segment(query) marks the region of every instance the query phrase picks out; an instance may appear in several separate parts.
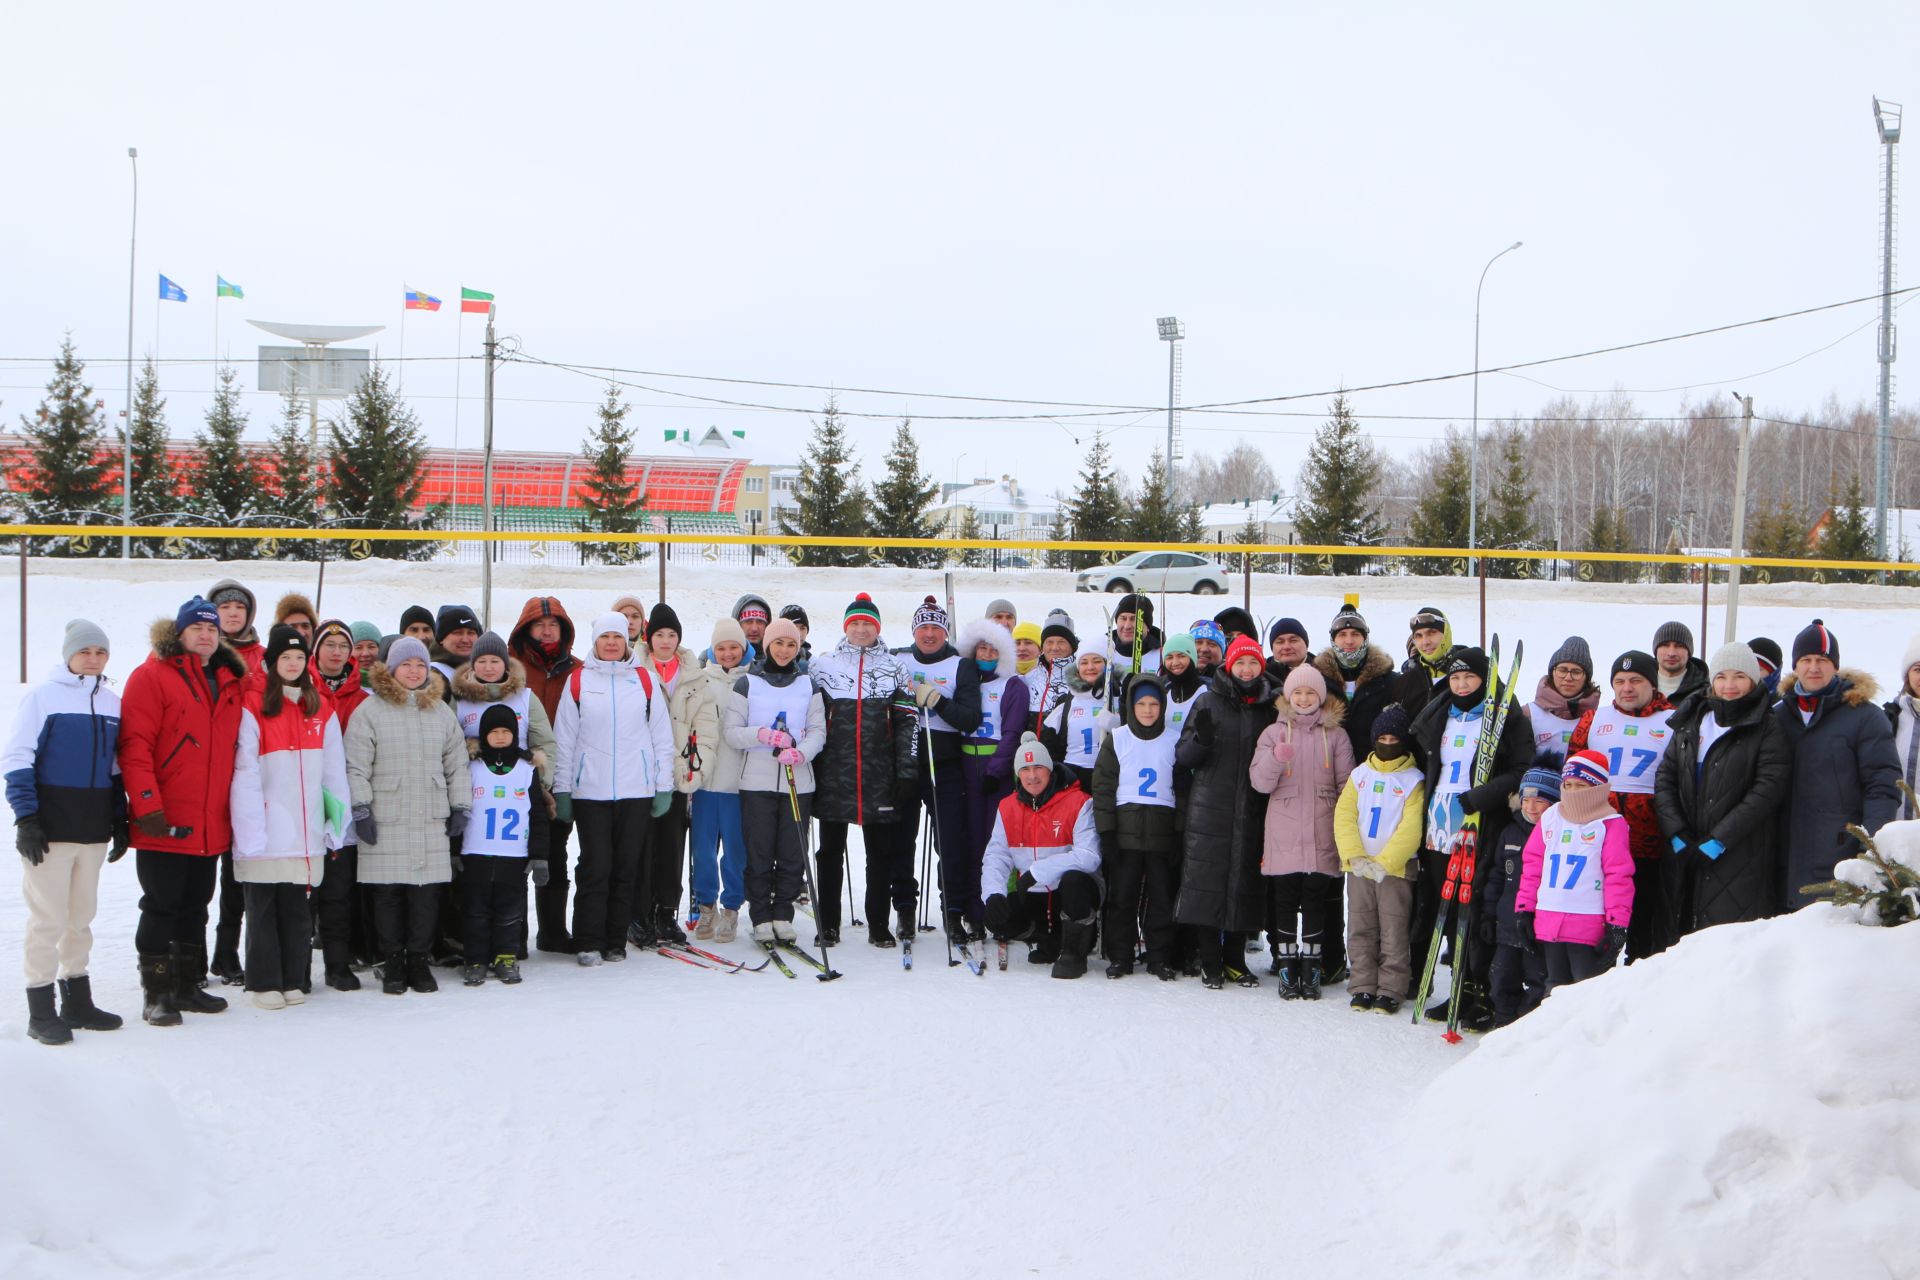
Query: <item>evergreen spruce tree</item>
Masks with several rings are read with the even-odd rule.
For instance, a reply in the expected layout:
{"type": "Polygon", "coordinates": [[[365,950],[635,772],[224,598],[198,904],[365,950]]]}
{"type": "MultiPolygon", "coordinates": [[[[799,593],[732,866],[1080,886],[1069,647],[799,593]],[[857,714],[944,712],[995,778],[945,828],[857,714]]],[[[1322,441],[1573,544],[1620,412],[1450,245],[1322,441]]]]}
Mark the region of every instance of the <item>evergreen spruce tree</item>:
{"type": "MultiPolygon", "coordinates": [[[[259,511],[262,492],[260,469],[242,442],[249,417],[240,404],[236,370],[229,366],[222,366],[213,404],[207,412],[204,429],[196,436],[188,508],[197,523],[231,528],[243,523],[259,511]]],[[[247,541],[211,539],[200,543],[197,550],[218,559],[246,558],[254,553],[256,544],[247,541]]]]}
{"type": "MultiPolygon", "coordinates": [[[[1235,544],[1243,546],[1260,545],[1266,542],[1266,534],[1250,507],[1246,522],[1234,537],[1235,544]]],[[[1271,554],[1254,554],[1247,557],[1247,572],[1276,572],[1279,568],[1279,557],[1271,554]]],[[[1239,555],[1223,557],[1223,561],[1231,569],[1238,568],[1239,555]]]]}
{"type": "MultiPolygon", "coordinates": [[[[272,433],[264,469],[269,480],[259,505],[277,527],[310,528],[319,525],[321,488],[313,455],[306,405],[290,389],[283,394],[281,415],[272,433]]],[[[312,540],[283,541],[276,547],[280,559],[307,560],[320,558],[319,544],[312,540]]]]}
{"type": "MultiPolygon", "coordinates": [[[[64,341],[38,412],[21,418],[30,470],[19,490],[27,519],[41,523],[115,523],[121,518],[114,484],[115,470],[103,447],[107,441],[106,423],[69,336],[64,341]]],[[[60,556],[107,554],[106,539],[35,539],[34,552],[60,556]]]]}
{"type": "MultiPolygon", "coordinates": [[[[1443,446],[1439,467],[1431,476],[1424,499],[1415,507],[1408,524],[1409,545],[1446,548],[1465,548],[1469,540],[1469,490],[1471,478],[1471,460],[1467,445],[1450,430],[1443,446]]],[[[1467,572],[1466,555],[1452,556],[1412,556],[1407,558],[1408,572],[1425,576],[1459,575],[1467,572]]]]}
{"type": "MultiPolygon", "coordinates": [[[[169,517],[183,508],[177,490],[177,477],[168,450],[170,440],[165,418],[165,400],[159,395],[156,366],[150,357],[136,381],[132,409],[131,436],[132,480],[132,514],[135,524],[169,524],[169,517]]],[[[162,552],[162,543],[151,539],[136,539],[133,545],[137,556],[155,556],[162,552]]]]}
{"type": "MultiPolygon", "coordinates": [[[[1516,428],[1506,433],[1502,441],[1499,467],[1487,505],[1487,518],[1481,527],[1480,545],[1496,549],[1519,550],[1538,549],[1539,533],[1532,514],[1534,494],[1529,484],[1530,476],[1525,435],[1516,428]]],[[[1540,562],[1526,559],[1493,558],[1488,561],[1488,576],[1505,579],[1524,579],[1538,576],[1540,562]]]]}
{"type": "MultiPolygon", "coordinates": [[[[1625,516],[1614,508],[1597,506],[1587,528],[1584,540],[1588,551],[1625,553],[1633,550],[1630,531],[1625,516]]],[[[1628,561],[1580,561],[1577,571],[1581,578],[1601,582],[1627,582],[1637,580],[1641,566],[1628,561]]]]}
{"type": "MultiPolygon", "coordinates": [[[[871,487],[872,504],[871,533],[876,538],[931,538],[937,536],[937,524],[927,513],[940,488],[920,468],[917,444],[908,420],[900,421],[885,463],[885,477],[871,487]]],[[[880,547],[880,558],[888,564],[909,568],[933,567],[941,562],[941,554],[937,549],[905,547],[880,547]]],[[[967,513],[975,528],[977,538],[977,519],[970,508],[967,513]]]]}
{"type": "Polygon", "coordinates": [[[1148,467],[1126,515],[1127,537],[1132,541],[1166,543],[1182,541],[1182,513],[1174,506],[1165,459],[1156,449],[1150,456],[1148,467]]]}
{"type": "MultiPolygon", "coordinates": [[[[958,537],[964,540],[977,540],[983,536],[977,511],[969,505],[964,510],[958,537]]],[[[969,568],[979,568],[987,566],[990,561],[990,552],[977,548],[970,548],[960,552],[959,561],[962,566],[969,568]]]]}
{"type": "MultiPolygon", "coordinates": [[[[792,520],[782,514],[778,531],[788,535],[860,537],[869,533],[865,489],[859,482],[857,461],[834,400],[829,399],[801,460],[800,473],[795,486],[796,513],[792,520]]],[[[794,564],[812,567],[854,567],[868,563],[870,553],[858,546],[794,546],[787,549],[794,564]]]]}
{"type": "Polygon", "coordinates": [[[1204,527],[1202,523],[1200,504],[1189,504],[1180,513],[1178,540],[1190,544],[1199,544],[1206,540],[1204,527]]]}
{"type": "MultiPolygon", "coordinates": [[[[625,421],[631,407],[622,401],[618,387],[609,384],[605,399],[598,408],[595,428],[584,441],[582,451],[589,468],[580,486],[584,507],[577,522],[581,532],[624,534],[640,532],[644,518],[644,500],[637,481],[628,479],[628,463],[632,452],[633,430],[625,421]]],[[[579,543],[582,559],[613,565],[632,564],[648,554],[641,544],[629,542],[579,543]]]]}
{"type": "MultiPolygon", "coordinates": [[[[1080,476],[1080,486],[1068,503],[1067,514],[1071,527],[1071,539],[1078,541],[1114,541],[1123,539],[1127,532],[1127,519],[1124,501],[1116,483],[1109,450],[1104,437],[1097,434],[1080,476]]],[[[1100,563],[1103,558],[1101,553],[1089,551],[1069,552],[1069,568],[1082,569],[1100,563]]]]}
{"type": "MultiPolygon", "coordinates": [[[[325,502],[336,520],[348,527],[376,530],[438,527],[442,511],[437,508],[413,517],[425,480],[426,444],[415,416],[393,391],[386,371],[377,365],[370,368],[346,403],[343,415],[328,424],[328,470],[325,502]]],[[[435,554],[440,544],[427,542],[370,541],[367,553],[386,558],[424,560],[435,554]]]]}
{"type": "MultiPolygon", "coordinates": [[[[1302,543],[1348,547],[1379,546],[1385,538],[1386,525],[1374,500],[1382,468],[1377,452],[1365,436],[1343,394],[1334,398],[1328,420],[1318,431],[1302,468],[1295,528],[1302,543]]],[[[1363,570],[1367,561],[1355,557],[1302,557],[1296,563],[1302,573],[1336,572],[1355,573],[1363,570]]]]}
{"type": "MultiPolygon", "coordinates": [[[[1047,542],[1058,542],[1068,540],[1071,536],[1071,530],[1067,522],[1067,516],[1063,510],[1049,521],[1045,535],[1047,542]]],[[[1051,548],[1044,552],[1040,559],[1043,566],[1050,569],[1063,570],[1072,568],[1072,552],[1051,548]]]]}
{"type": "MultiPolygon", "coordinates": [[[[1813,555],[1808,546],[1809,522],[1784,494],[1776,503],[1753,512],[1746,532],[1747,554],[1757,558],[1788,559],[1805,559],[1813,555]]],[[[1745,570],[1745,575],[1762,582],[1786,582],[1802,580],[1807,574],[1802,569],[1769,566],[1745,570]]]]}
{"type": "MultiPolygon", "coordinates": [[[[1849,478],[1845,488],[1829,498],[1830,512],[1820,539],[1819,555],[1823,558],[1833,560],[1874,560],[1876,532],[1874,513],[1868,509],[1859,475],[1855,473],[1849,478]]],[[[1825,572],[1826,581],[1864,582],[1872,575],[1869,570],[1834,570],[1825,572]]]]}

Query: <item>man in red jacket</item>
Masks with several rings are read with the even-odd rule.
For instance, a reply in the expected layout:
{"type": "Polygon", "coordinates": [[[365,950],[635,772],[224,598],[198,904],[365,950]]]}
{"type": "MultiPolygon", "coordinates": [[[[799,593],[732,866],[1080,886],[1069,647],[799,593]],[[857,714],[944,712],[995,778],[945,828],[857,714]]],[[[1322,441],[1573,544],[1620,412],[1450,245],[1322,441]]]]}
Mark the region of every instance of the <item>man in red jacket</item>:
{"type": "MultiPolygon", "coordinates": [[[[525,668],[527,688],[541,703],[551,723],[557,723],[558,702],[579,662],[572,652],[576,629],[557,597],[541,596],[528,599],[509,637],[509,651],[525,668]]],[[[571,955],[575,949],[567,924],[568,877],[566,847],[573,826],[555,820],[549,824],[549,883],[534,890],[536,914],[536,950],[571,955]]]]}
{"type": "Polygon", "coordinates": [[[118,757],[128,797],[137,870],[143,893],[136,941],[145,1000],[142,1017],[153,1025],[179,1025],[181,1011],[220,1012],[227,1002],[199,989],[208,969],[205,931],[221,858],[231,847],[229,797],[247,666],[222,640],[219,616],[214,606],[198,595],[183,605],[174,619],[157,621],[151,630],[152,654],[128,679],[123,695],[118,757]]]}

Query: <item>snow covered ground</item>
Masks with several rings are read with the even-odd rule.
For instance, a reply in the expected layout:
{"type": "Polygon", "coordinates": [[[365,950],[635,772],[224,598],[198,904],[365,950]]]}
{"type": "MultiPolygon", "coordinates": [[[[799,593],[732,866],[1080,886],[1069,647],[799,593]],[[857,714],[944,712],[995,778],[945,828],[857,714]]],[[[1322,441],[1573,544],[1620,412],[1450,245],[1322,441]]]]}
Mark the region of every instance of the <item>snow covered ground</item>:
{"type": "MultiPolygon", "coordinates": [[[[244,1004],[168,1032],[140,1026],[131,941],[138,894],[130,860],[107,869],[96,936],[95,993],[132,1025],[55,1051],[24,1039],[18,897],[0,895],[0,1276],[13,1277],[513,1275],[762,1274],[934,1276],[1271,1274],[1304,1268],[1362,1275],[1920,1276],[1911,1234],[1920,1188],[1919,1010],[1913,984],[1920,930],[1845,927],[1830,910],[1690,939],[1671,955],[1568,992],[1515,1028],[1459,1049],[1406,1022],[1350,1013],[1338,988],[1319,1006],[1281,1006],[1273,990],[1205,992],[1196,981],[1056,982],[1021,961],[981,979],[945,966],[939,934],[922,935],[915,972],[858,941],[834,953],[844,981],[699,971],[650,955],[590,971],[537,956],[524,985],[395,997],[319,989],[307,1006],[268,1014],[244,1004]]],[[[147,623],[231,571],[262,596],[313,587],[312,566],[40,563],[31,566],[29,672],[51,667],[66,618],[92,616],[113,636],[117,678],[144,655],[147,623]]],[[[1528,643],[1527,687],[1563,636],[1584,633],[1602,664],[1671,617],[1699,626],[1698,588],[1493,583],[1490,628],[1528,643]]],[[[938,573],[682,567],[668,583],[693,643],[745,588],[805,605],[826,640],[855,589],[871,589],[894,637],[938,573]]],[[[1915,592],[1799,585],[1746,590],[1739,633],[1790,637],[1815,614],[1835,628],[1846,660],[1889,682],[1911,632],[1915,592]]],[[[1256,585],[1256,615],[1296,614],[1319,637],[1346,589],[1357,589],[1378,641],[1397,648],[1415,606],[1440,604],[1470,640],[1478,622],[1472,584],[1401,579],[1269,579],[1256,585]]],[[[330,565],[322,612],[392,624],[406,604],[477,599],[470,567],[330,565]]],[[[654,599],[657,569],[627,571],[502,567],[496,586],[496,622],[534,591],[553,591],[583,620],[627,589],[654,599]]],[[[1030,618],[1062,602],[1090,634],[1110,598],[1073,594],[1066,574],[959,575],[963,614],[1005,594],[1030,618]]],[[[0,718],[16,704],[18,596],[0,592],[0,718]]],[[[1175,597],[1170,621],[1181,626],[1224,602],[1175,597]]]]}

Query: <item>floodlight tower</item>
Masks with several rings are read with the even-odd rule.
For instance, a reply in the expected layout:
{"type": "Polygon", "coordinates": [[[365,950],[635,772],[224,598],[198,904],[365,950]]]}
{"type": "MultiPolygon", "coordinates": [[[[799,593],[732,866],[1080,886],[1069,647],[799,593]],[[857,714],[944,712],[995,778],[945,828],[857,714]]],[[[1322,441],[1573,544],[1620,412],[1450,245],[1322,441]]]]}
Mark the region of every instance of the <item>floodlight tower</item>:
{"type": "Polygon", "coordinates": [[[348,390],[329,386],[326,367],[328,363],[327,349],[330,344],[355,340],[383,331],[385,325],[365,326],[311,325],[249,320],[250,324],[276,336],[301,343],[305,353],[301,365],[301,381],[307,394],[310,424],[310,449],[318,456],[318,400],[324,396],[331,398],[346,394],[348,390]]]}
{"type": "Polygon", "coordinates": [[[1184,329],[1177,317],[1167,316],[1157,320],[1159,338],[1169,344],[1169,381],[1166,453],[1165,457],[1168,503],[1173,504],[1175,461],[1181,450],[1177,412],[1181,364],[1181,342],[1184,337],[1184,329]]]}
{"type": "Polygon", "coordinates": [[[1884,562],[1889,558],[1889,505],[1891,481],[1891,366],[1897,353],[1892,311],[1894,259],[1896,172],[1894,147],[1900,139],[1901,105],[1873,98],[1877,130],[1884,154],[1881,184],[1882,226],[1881,283],[1881,317],[1878,346],[1879,378],[1879,412],[1876,475],[1876,525],[1875,558],[1884,562]]]}

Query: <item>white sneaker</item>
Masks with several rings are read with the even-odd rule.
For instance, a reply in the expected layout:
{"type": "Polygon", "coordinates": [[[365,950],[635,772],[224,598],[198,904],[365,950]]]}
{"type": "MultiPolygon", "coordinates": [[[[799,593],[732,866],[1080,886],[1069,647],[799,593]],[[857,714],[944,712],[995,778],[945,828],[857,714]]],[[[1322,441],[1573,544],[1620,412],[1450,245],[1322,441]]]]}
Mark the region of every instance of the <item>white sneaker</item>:
{"type": "Polygon", "coordinates": [[[597,952],[583,951],[577,954],[577,964],[581,967],[598,967],[603,963],[602,958],[597,952]]]}
{"type": "Polygon", "coordinates": [[[774,936],[780,942],[797,942],[797,933],[792,922],[788,920],[775,920],[771,926],[774,936]]]}
{"type": "MultiPolygon", "coordinates": [[[[738,910],[721,908],[718,913],[719,918],[713,930],[713,940],[718,943],[729,943],[735,940],[738,926],[738,910]]],[[[703,924],[706,919],[703,914],[703,924]]]]}
{"type": "Polygon", "coordinates": [[[281,992],[269,990],[253,992],[251,996],[252,1002],[256,1007],[266,1010],[279,1010],[284,1008],[287,1002],[281,992]]]}
{"type": "Polygon", "coordinates": [[[754,942],[764,944],[774,942],[777,936],[775,924],[767,923],[758,923],[753,926],[752,937],[754,942]]]}
{"type": "Polygon", "coordinates": [[[303,1004],[307,998],[305,993],[297,987],[283,992],[281,994],[286,1005],[296,1005],[303,1004]]]}
{"type": "Polygon", "coordinates": [[[715,932],[717,910],[715,904],[698,904],[698,924],[693,937],[698,940],[714,940],[715,932]]]}

